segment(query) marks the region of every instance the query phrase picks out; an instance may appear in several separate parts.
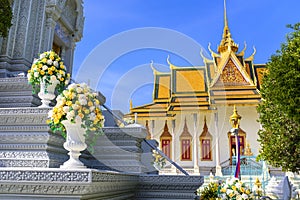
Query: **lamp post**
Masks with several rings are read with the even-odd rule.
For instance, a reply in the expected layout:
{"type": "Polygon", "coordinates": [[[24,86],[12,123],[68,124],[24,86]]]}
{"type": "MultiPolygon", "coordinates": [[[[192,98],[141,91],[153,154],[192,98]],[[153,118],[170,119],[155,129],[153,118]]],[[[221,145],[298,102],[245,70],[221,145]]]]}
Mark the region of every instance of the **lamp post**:
{"type": "Polygon", "coordinates": [[[236,143],[236,151],[237,159],[236,163],[235,178],[240,178],[240,141],[238,135],[238,131],[241,118],[241,117],[237,112],[236,107],[234,104],[234,109],[233,113],[230,117],[230,123],[232,127],[231,132],[235,137],[236,143]]]}

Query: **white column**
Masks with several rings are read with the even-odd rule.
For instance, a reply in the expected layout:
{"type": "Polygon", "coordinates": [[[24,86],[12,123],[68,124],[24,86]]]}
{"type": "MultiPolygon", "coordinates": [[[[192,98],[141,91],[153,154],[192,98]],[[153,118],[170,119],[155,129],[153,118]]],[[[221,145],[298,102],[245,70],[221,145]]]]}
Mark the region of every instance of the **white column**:
{"type": "Polygon", "coordinates": [[[198,133],[197,128],[197,113],[194,113],[193,116],[194,125],[193,142],[193,157],[194,173],[196,175],[200,175],[198,163],[198,149],[199,147],[198,142],[197,131],[198,133]]]}
{"type": "Polygon", "coordinates": [[[218,123],[218,113],[216,113],[218,112],[214,113],[215,128],[216,142],[216,146],[215,144],[216,148],[216,171],[215,176],[223,176],[222,173],[220,163],[220,158],[219,143],[219,138],[218,123]]]}
{"type": "Polygon", "coordinates": [[[155,121],[153,120],[151,120],[151,139],[154,139],[154,137],[155,131],[154,133],[155,125],[155,121]]]}
{"type": "MultiPolygon", "coordinates": [[[[171,153],[172,157],[172,160],[175,162],[177,162],[176,157],[175,146],[176,142],[175,131],[175,127],[176,123],[175,125],[176,122],[174,118],[171,122],[171,128],[172,142],[171,147],[172,155],[171,153]]],[[[176,168],[173,164],[171,167],[171,172],[172,174],[176,174],[176,168]]]]}

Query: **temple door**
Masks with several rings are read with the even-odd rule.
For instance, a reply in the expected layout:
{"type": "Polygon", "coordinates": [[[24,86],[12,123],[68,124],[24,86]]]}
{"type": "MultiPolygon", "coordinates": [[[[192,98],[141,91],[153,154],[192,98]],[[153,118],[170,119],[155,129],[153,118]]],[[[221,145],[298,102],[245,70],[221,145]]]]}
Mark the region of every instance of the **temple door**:
{"type": "MultiPolygon", "coordinates": [[[[229,149],[230,161],[230,165],[235,164],[234,162],[233,164],[233,156],[236,156],[236,148],[237,146],[235,136],[231,135],[231,132],[228,133],[229,139],[229,149]]],[[[240,144],[240,155],[244,155],[245,141],[246,133],[241,129],[239,129],[238,138],[239,136],[240,144]]]]}

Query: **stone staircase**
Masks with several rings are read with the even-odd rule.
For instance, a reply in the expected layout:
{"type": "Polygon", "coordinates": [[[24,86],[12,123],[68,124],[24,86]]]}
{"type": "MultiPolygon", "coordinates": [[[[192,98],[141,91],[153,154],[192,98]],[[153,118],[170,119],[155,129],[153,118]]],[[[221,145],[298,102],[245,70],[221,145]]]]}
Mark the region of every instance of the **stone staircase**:
{"type": "Polygon", "coordinates": [[[12,78],[0,78],[0,108],[24,107],[28,107],[40,105],[41,104],[39,99],[36,95],[32,95],[32,89],[31,85],[28,84],[28,82],[27,78],[23,77],[16,77],[12,78]]]}
{"type": "MultiPolygon", "coordinates": [[[[143,141],[146,136],[146,129],[142,127],[127,127],[123,128],[113,127],[105,127],[103,136],[99,137],[93,154],[87,151],[82,152],[81,159],[88,168],[80,169],[63,169],[59,168],[68,158],[67,151],[63,148],[64,138],[59,134],[50,132],[46,121],[50,108],[38,108],[40,101],[38,97],[32,95],[31,87],[25,77],[0,78],[0,199],[89,199],[125,200],[136,199],[142,200],[177,199],[185,200],[194,198],[194,192],[203,182],[203,176],[159,176],[151,163],[153,159],[151,149],[143,141]]],[[[105,98],[102,94],[100,102],[104,103],[105,98]]]]}

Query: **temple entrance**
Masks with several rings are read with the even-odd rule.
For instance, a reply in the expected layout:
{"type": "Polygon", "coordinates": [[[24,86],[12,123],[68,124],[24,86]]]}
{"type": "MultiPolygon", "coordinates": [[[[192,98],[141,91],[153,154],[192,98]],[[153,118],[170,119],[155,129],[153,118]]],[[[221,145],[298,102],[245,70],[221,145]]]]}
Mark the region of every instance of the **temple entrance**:
{"type": "MultiPolygon", "coordinates": [[[[231,165],[235,164],[235,160],[232,158],[235,158],[236,154],[236,150],[237,146],[235,136],[230,134],[232,133],[230,132],[228,132],[229,144],[229,149],[230,161],[230,165],[231,165]]],[[[240,128],[239,127],[238,135],[240,142],[240,154],[243,155],[244,155],[245,143],[246,133],[240,128]]]]}

